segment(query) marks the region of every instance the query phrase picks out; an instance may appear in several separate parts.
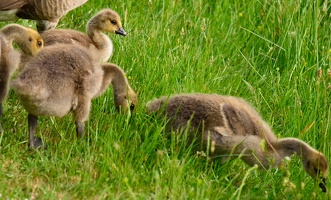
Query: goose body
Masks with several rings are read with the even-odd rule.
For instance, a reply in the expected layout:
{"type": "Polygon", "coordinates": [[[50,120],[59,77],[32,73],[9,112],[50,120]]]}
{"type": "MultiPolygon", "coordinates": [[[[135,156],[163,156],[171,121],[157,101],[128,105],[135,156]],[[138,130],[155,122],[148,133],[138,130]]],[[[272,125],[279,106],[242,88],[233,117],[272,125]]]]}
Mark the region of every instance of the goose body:
{"type": "Polygon", "coordinates": [[[184,128],[189,128],[192,139],[199,143],[202,150],[206,150],[208,144],[214,144],[212,148],[208,150],[211,156],[227,155],[231,156],[231,154],[242,155],[241,159],[249,165],[257,165],[261,168],[277,167],[285,157],[295,154],[301,157],[303,166],[306,172],[314,179],[321,179],[320,187],[326,192],[325,182],[328,174],[328,162],[325,156],[320,152],[311,147],[307,143],[295,138],[286,138],[278,139],[274,134],[269,126],[249,104],[242,99],[230,96],[226,96],[207,94],[181,94],[168,97],[163,97],[151,101],[147,103],[147,109],[152,113],[158,113],[162,116],[166,116],[169,121],[167,124],[167,131],[173,130],[177,131],[184,128]],[[264,140],[266,143],[265,147],[260,147],[264,140]]]}
{"type": "Polygon", "coordinates": [[[76,122],[76,129],[78,137],[82,137],[84,133],[84,126],[85,122],[88,118],[92,99],[102,94],[108,87],[111,82],[114,89],[114,94],[115,106],[133,110],[136,102],[136,95],[130,86],[123,71],[117,66],[113,64],[101,64],[95,61],[89,52],[84,48],[80,48],[75,45],[61,44],[46,47],[36,56],[28,62],[22,71],[15,80],[13,80],[11,85],[15,92],[19,97],[23,106],[29,114],[28,117],[30,140],[29,140],[31,149],[39,147],[34,144],[34,134],[36,127],[38,116],[51,116],[62,117],[72,111],[76,122]]]}
{"type": "Polygon", "coordinates": [[[0,0],[0,21],[6,21],[15,20],[19,18],[36,20],[38,32],[41,32],[46,30],[55,28],[60,18],[66,14],[70,11],[82,5],[88,1],[86,0],[0,0]]]}
{"type": "Polygon", "coordinates": [[[45,42],[45,46],[48,46],[61,43],[62,44],[73,44],[80,45],[87,49],[95,54],[96,54],[95,58],[101,62],[106,62],[111,56],[113,52],[113,46],[112,42],[109,37],[102,32],[107,32],[121,35],[126,37],[126,34],[122,27],[121,21],[119,15],[115,11],[108,9],[103,9],[90,19],[87,24],[87,34],[75,30],[59,29],[54,29],[43,32],[42,36],[45,42]]]}
{"type": "MultiPolygon", "coordinates": [[[[40,51],[43,47],[43,41],[40,35],[35,30],[16,24],[11,24],[4,27],[0,30],[0,121],[2,117],[2,104],[7,97],[9,89],[9,84],[10,78],[15,70],[20,66],[23,66],[26,62],[40,51]],[[13,42],[17,44],[21,51],[19,51],[13,48],[13,42]]],[[[0,125],[0,133],[1,131],[1,123],[0,125]]]]}

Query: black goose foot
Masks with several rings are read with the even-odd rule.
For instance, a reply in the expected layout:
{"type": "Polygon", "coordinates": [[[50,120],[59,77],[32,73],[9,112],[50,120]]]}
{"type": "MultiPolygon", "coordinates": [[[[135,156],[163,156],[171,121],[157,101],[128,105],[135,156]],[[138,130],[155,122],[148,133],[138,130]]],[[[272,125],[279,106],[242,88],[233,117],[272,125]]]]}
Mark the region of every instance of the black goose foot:
{"type": "Polygon", "coordinates": [[[31,147],[29,148],[37,150],[38,149],[46,149],[47,147],[47,146],[43,144],[42,139],[39,137],[35,137],[34,140],[34,144],[29,146],[31,147]]]}

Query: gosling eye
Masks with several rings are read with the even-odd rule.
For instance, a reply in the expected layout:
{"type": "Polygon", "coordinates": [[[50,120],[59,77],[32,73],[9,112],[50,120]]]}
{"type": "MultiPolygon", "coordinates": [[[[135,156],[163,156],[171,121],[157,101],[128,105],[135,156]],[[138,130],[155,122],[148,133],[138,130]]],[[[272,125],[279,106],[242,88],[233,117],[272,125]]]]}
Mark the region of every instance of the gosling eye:
{"type": "Polygon", "coordinates": [[[37,42],[38,47],[42,47],[43,43],[40,41],[37,42]]]}
{"type": "Polygon", "coordinates": [[[30,36],[29,39],[30,42],[33,40],[30,36]]]}
{"type": "Polygon", "coordinates": [[[133,111],[135,107],[135,105],[133,104],[130,105],[130,110],[133,111]]]}
{"type": "Polygon", "coordinates": [[[115,25],[117,24],[116,20],[111,20],[111,22],[114,26],[115,25]]]}

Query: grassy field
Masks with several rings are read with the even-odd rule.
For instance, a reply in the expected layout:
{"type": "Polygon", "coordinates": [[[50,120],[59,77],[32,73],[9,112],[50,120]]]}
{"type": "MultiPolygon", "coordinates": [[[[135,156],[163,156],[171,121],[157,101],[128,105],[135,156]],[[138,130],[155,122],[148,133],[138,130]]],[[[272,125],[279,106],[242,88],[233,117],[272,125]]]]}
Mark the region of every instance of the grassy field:
{"type": "MultiPolygon", "coordinates": [[[[238,159],[223,164],[219,161],[209,162],[185,146],[185,139],[174,135],[169,140],[164,133],[164,123],[146,114],[145,103],[155,97],[180,93],[215,93],[243,97],[257,109],[279,137],[295,137],[303,140],[322,152],[330,159],[331,125],[331,71],[330,19],[331,9],[328,1],[240,1],[176,0],[120,1],[90,0],[87,4],[71,12],[60,21],[58,28],[69,28],[84,31],[87,20],[101,9],[107,7],[117,11],[121,15],[124,30],[129,34],[125,37],[110,35],[116,50],[111,60],[125,70],[132,86],[139,95],[139,106],[128,124],[126,115],[117,113],[114,107],[112,88],[93,102],[93,107],[87,126],[87,132],[83,141],[76,138],[74,122],[71,115],[61,118],[40,118],[37,133],[49,146],[46,150],[34,151],[28,150],[27,115],[12,91],[4,106],[4,133],[0,138],[0,199],[272,199],[327,199],[331,197],[330,184],[327,193],[322,193],[316,182],[304,172],[299,158],[293,157],[284,168],[261,171],[251,168],[238,159]]],[[[20,19],[17,23],[34,26],[34,22],[20,19]]]]}

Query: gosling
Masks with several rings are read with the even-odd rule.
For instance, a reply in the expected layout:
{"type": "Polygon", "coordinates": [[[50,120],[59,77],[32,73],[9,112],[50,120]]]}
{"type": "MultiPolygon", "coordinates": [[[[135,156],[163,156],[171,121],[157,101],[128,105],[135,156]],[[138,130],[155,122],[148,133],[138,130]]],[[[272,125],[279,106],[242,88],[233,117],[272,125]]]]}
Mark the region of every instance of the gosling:
{"type": "Polygon", "coordinates": [[[15,70],[19,67],[23,66],[28,60],[39,52],[43,47],[43,41],[41,37],[38,32],[32,29],[16,24],[10,24],[0,29],[0,74],[0,134],[2,131],[1,127],[2,113],[2,105],[7,97],[9,89],[9,84],[10,78],[15,70]],[[15,50],[13,47],[13,42],[17,44],[22,51],[15,50]]]}
{"type": "Polygon", "coordinates": [[[323,192],[326,192],[326,179],[328,175],[328,162],[325,156],[301,140],[294,138],[289,138],[277,139],[269,126],[249,104],[242,99],[230,96],[223,96],[214,94],[181,94],[168,97],[164,97],[148,102],[146,106],[150,113],[159,113],[164,116],[169,120],[166,126],[167,131],[173,130],[177,131],[189,126],[190,135],[192,140],[196,140],[203,150],[210,146],[209,152],[211,156],[228,155],[244,155],[240,158],[249,165],[258,165],[260,169],[279,166],[285,157],[295,154],[301,157],[303,166],[306,172],[313,178],[321,181],[319,185],[323,192]],[[262,142],[266,141],[265,147],[261,147],[262,142]],[[195,133],[199,135],[193,139],[195,133]]]}
{"type": "Polygon", "coordinates": [[[94,61],[90,53],[84,48],[79,48],[75,45],[61,44],[45,47],[43,50],[27,63],[23,70],[16,79],[12,81],[11,86],[20,99],[23,106],[28,113],[29,144],[30,148],[38,149],[42,144],[41,138],[34,138],[38,119],[38,116],[51,116],[62,117],[72,111],[75,120],[77,137],[81,138],[84,133],[85,122],[88,118],[91,105],[91,99],[95,98],[100,95],[106,90],[111,82],[114,89],[114,101],[117,108],[127,109],[134,111],[136,103],[136,95],[130,86],[123,71],[117,66],[113,64],[101,64],[94,61]]]}
{"type": "Polygon", "coordinates": [[[61,29],[54,29],[46,31],[42,34],[42,36],[45,42],[45,46],[53,45],[58,43],[67,44],[74,44],[81,45],[98,55],[96,59],[102,62],[107,62],[113,53],[113,44],[109,37],[102,32],[107,32],[117,34],[122,36],[126,36],[126,33],[122,27],[120,16],[114,11],[109,9],[104,9],[100,11],[88,21],[86,29],[87,29],[87,34],[75,30],[61,29]]]}
{"type": "Polygon", "coordinates": [[[16,20],[19,18],[36,20],[37,25],[37,29],[40,33],[46,30],[55,28],[60,18],[65,15],[70,11],[82,5],[88,1],[86,0],[7,0],[5,1],[3,0],[0,5],[0,21],[11,21],[16,20]]]}

